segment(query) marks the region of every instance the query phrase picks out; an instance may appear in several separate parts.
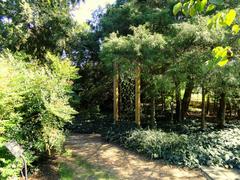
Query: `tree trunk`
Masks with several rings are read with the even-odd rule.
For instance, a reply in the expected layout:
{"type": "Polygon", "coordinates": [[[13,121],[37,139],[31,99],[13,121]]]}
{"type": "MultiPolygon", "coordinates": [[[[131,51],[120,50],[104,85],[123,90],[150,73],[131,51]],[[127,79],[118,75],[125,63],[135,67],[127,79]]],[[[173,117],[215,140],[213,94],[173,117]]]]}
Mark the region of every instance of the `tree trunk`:
{"type": "Polygon", "coordinates": [[[155,129],[157,124],[156,123],[156,117],[155,116],[156,112],[156,108],[155,97],[153,97],[152,100],[152,104],[151,119],[151,128],[155,129]]]}
{"type": "Polygon", "coordinates": [[[162,110],[161,114],[164,114],[165,110],[165,103],[166,105],[165,100],[165,96],[162,94],[164,93],[161,94],[162,98],[162,110]]]}
{"type": "Polygon", "coordinates": [[[224,128],[225,124],[225,119],[226,105],[226,95],[225,93],[221,93],[220,97],[220,101],[219,114],[219,126],[220,128],[224,128]]]}
{"type": "Polygon", "coordinates": [[[181,120],[181,99],[180,88],[180,84],[178,83],[176,83],[176,120],[177,122],[181,122],[182,118],[181,120]]]}
{"type": "Polygon", "coordinates": [[[217,108],[218,110],[216,99],[214,96],[214,102],[213,109],[213,113],[216,117],[217,113],[217,108]]]}
{"type": "MultiPolygon", "coordinates": [[[[206,114],[209,115],[210,113],[210,95],[208,93],[207,97],[207,101],[206,110],[206,114]]],[[[205,93],[206,93],[206,92],[205,91],[205,93]]]]}
{"type": "Polygon", "coordinates": [[[240,122],[240,109],[238,109],[237,112],[238,119],[240,122]]]}
{"type": "Polygon", "coordinates": [[[180,118],[184,119],[184,117],[185,117],[188,110],[191,98],[192,90],[193,92],[194,84],[192,80],[191,82],[190,78],[188,82],[187,82],[185,90],[184,95],[182,102],[182,115],[181,113],[182,117],[180,118]]]}
{"type": "Polygon", "coordinates": [[[232,118],[232,111],[233,107],[232,109],[232,104],[230,100],[229,101],[229,118],[227,118],[229,123],[229,120],[233,119],[232,118]]]}
{"type": "Polygon", "coordinates": [[[205,116],[206,118],[205,105],[205,96],[206,94],[204,86],[202,86],[202,107],[201,120],[202,120],[201,123],[201,128],[204,129],[206,128],[206,121],[205,116]]]}

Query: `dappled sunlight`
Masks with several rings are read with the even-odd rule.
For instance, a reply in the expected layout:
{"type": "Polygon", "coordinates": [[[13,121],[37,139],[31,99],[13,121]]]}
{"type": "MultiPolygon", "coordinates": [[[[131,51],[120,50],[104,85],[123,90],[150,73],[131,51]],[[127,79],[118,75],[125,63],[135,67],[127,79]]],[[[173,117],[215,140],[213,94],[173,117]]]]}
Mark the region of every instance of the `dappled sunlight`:
{"type": "Polygon", "coordinates": [[[84,160],[90,163],[112,172],[122,179],[161,179],[165,180],[186,179],[193,179],[199,180],[204,179],[200,172],[194,170],[184,169],[173,166],[168,165],[164,165],[161,161],[153,161],[140,156],[116,145],[111,144],[107,143],[102,140],[100,135],[96,134],[87,134],[83,135],[75,134],[70,136],[65,146],[66,149],[71,149],[73,154],[80,157],[84,160]]]}

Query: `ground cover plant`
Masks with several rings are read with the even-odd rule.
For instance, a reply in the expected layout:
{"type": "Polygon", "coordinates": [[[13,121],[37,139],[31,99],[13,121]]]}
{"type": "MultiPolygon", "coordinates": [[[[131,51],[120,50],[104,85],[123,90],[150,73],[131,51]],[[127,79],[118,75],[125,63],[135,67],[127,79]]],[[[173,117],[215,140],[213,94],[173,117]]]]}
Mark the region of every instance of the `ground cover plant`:
{"type": "Polygon", "coordinates": [[[188,129],[188,132],[176,131],[170,131],[143,129],[127,129],[122,127],[124,126],[110,128],[103,136],[108,141],[121,144],[124,147],[145,155],[150,158],[155,159],[162,159],[171,164],[193,168],[204,166],[219,166],[229,168],[240,168],[240,143],[239,139],[240,127],[239,125],[235,125],[235,126],[227,128],[223,130],[216,129],[213,127],[208,130],[204,131],[196,131],[196,129],[188,129]]]}

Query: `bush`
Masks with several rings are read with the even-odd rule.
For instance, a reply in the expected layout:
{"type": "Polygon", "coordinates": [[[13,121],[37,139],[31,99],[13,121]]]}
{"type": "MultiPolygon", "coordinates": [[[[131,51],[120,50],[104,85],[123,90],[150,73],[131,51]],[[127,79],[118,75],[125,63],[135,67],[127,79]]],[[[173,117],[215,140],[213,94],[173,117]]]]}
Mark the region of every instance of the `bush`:
{"type": "Polygon", "coordinates": [[[102,130],[100,132],[103,138],[104,138],[108,141],[120,144],[120,145],[124,145],[125,141],[126,143],[126,139],[133,131],[133,130],[137,128],[137,125],[133,122],[121,121],[118,125],[116,124],[111,124],[111,125],[106,127],[102,127],[102,130]]]}
{"type": "Polygon", "coordinates": [[[223,130],[216,130],[214,131],[210,130],[207,132],[198,132],[185,135],[186,134],[177,134],[173,132],[165,132],[161,130],[142,130],[144,129],[127,130],[123,133],[124,130],[120,131],[113,128],[109,129],[105,136],[104,136],[107,140],[120,143],[123,146],[127,148],[138,152],[139,153],[144,154],[151,158],[156,159],[162,159],[172,164],[190,167],[192,168],[202,166],[200,165],[211,166],[223,166],[229,168],[240,168],[240,127],[233,127],[223,130]]]}
{"type": "Polygon", "coordinates": [[[18,175],[20,168],[12,168],[15,167],[21,166],[20,162],[9,155],[3,145],[7,140],[15,139],[19,144],[23,146],[29,164],[46,151],[50,154],[51,150],[60,151],[64,140],[63,127],[65,123],[71,121],[72,117],[76,112],[70,107],[69,102],[72,84],[71,79],[76,78],[76,69],[72,66],[70,60],[61,60],[57,57],[49,53],[46,54],[47,65],[42,65],[38,64],[38,61],[34,60],[29,56],[23,53],[12,54],[9,52],[4,52],[0,57],[0,78],[1,82],[0,86],[1,90],[0,95],[0,133],[1,137],[0,146],[0,152],[1,156],[0,163],[1,167],[0,172],[0,177],[3,179],[9,176],[18,175]]]}

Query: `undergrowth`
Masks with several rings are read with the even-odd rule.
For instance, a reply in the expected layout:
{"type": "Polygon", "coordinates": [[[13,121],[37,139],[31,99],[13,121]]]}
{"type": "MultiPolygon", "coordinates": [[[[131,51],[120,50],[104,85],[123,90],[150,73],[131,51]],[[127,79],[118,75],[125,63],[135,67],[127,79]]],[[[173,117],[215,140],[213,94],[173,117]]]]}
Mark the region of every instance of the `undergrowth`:
{"type": "MultiPolygon", "coordinates": [[[[153,130],[145,129],[127,128],[122,125],[118,126],[114,125],[102,134],[105,139],[112,142],[120,144],[126,148],[148,156],[153,159],[162,159],[171,164],[186,166],[192,168],[203,166],[219,166],[229,168],[240,168],[240,126],[237,125],[226,128],[223,130],[216,129],[212,127],[205,131],[201,131],[194,127],[189,125],[189,127],[193,127],[184,133],[180,130],[175,132],[173,131],[153,130]]],[[[184,125],[182,126],[188,127],[188,125],[184,125]]]]}

